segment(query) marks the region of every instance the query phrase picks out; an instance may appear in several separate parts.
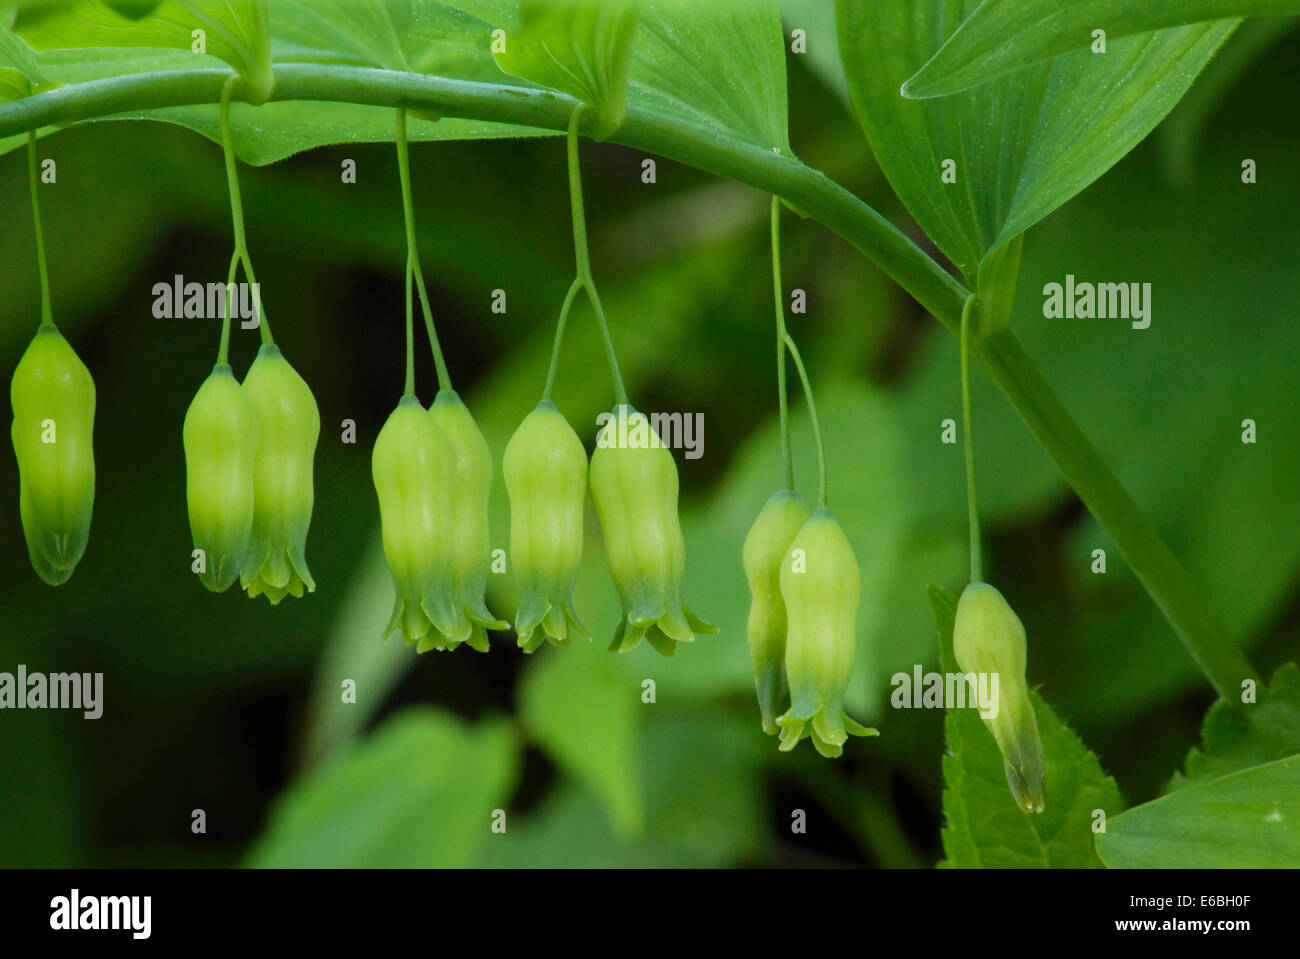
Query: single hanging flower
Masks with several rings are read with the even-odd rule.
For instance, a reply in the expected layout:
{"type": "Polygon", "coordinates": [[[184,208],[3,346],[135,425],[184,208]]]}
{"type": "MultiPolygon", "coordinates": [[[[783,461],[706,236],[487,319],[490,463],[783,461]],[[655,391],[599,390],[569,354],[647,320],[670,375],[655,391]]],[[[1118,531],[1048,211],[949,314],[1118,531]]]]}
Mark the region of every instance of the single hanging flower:
{"type": "Polygon", "coordinates": [[[211,591],[224,592],[238,578],[248,553],[254,514],[254,466],[258,443],[258,424],[251,404],[227,363],[218,363],[201,386],[188,409],[182,429],[186,463],[188,515],[195,549],[204,551],[198,573],[201,583],[211,591]]]}
{"type": "Polygon", "coordinates": [[[660,654],[672,656],[677,642],[692,642],[695,632],[714,633],[717,628],[698,618],[682,603],[685,551],[677,510],[678,478],[674,458],[645,416],[626,405],[619,405],[602,428],[590,464],[590,486],[603,533],[607,561],[624,609],[609,649],[624,652],[635,648],[645,637],[660,654]]]}
{"type": "Polygon", "coordinates": [[[489,505],[493,468],[491,453],[487,443],[468,410],[454,390],[439,390],[429,414],[451,445],[453,472],[450,486],[451,496],[441,517],[447,531],[445,545],[451,565],[453,600],[456,609],[457,633],[449,638],[449,648],[454,648],[462,642],[481,652],[488,652],[487,629],[508,630],[509,624],[497,618],[486,606],[485,594],[491,561],[489,505]]]}
{"type": "Polygon", "coordinates": [[[824,756],[837,758],[848,735],[875,736],[878,731],[859,725],[843,712],[843,697],[852,669],[856,644],[856,620],[860,589],[859,565],[846,536],[830,510],[820,506],[795,537],[780,570],[780,584],[788,619],[785,665],[791,700],[790,708],[776,721],[781,730],[780,750],[791,751],[804,737],[811,737],[814,747],[824,756]]]}
{"type": "Polygon", "coordinates": [[[21,358],[11,381],[12,426],[11,435],[19,470],[21,520],[32,566],[41,579],[54,587],[69,580],[87,545],[95,491],[93,432],[96,396],[92,376],[67,341],[52,323],[43,323],[21,358]]]}
{"type": "Polygon", "coordinates": [[[249,550],[239,579],[251,598],[263,594],[276,605],[288,594],[297,598],[316,587],[305,560],[305,546],[314,502],[313,459],[320,428],[319,411],[309,386],[283,357],[277,345],[262,344],[242,386],[254,412],[260,432],[254,466],[254,513],[249,550]]]}
{"type": "Polygon", "coordinates": [[[804,500],[794,490],[781,490],[774,494],[763,507],[748,534],[743,547],[743,561],[751,596],[747,632],[763,731],[771,735],[777,734],[776,716],[788,703],[788,688],[784,669],[787,629],[787,611],[780,587],[780,573],[793,541],[810,517],[810,511],[804,500]]]}
{"type": "Polygon", "coordinates": [[[581,440],[552,401],[543,399],[523,421],[509,441],[502,462],[511,511],[511,557],[520,593],[515,625],[519,647],[532,653],[548,639],[557,646],[566,646],[571,633],[581,638],[588,637],[572,606],[571,595],[582,555],[584,502],[587,482],[587,456],[581,440]]]}
{"type": "Polygon", "coordinates": [[[1026,633],[1019,618],[996,588],[984,582],[972,582],[963,591],[957,607],[953,637],[953,649],[958,665],[964,672],[997,677],[998,700],[995,715],[981,718],[993,735],[1004,760],[1004,769],[1009,787],[1018,805],[1026,812],[1042,812],[1044,807],[1044,755],[1033,707],[1028,695],[1026,680],[1026,633]]]}
{"type": "Polygon", "coordinates": [[[460,636],[458,644],[470,635],[467,619],[457,617],[453,601],[451,560],[447,542],[451,531],[444,520],[451,506],[456,451],[430,415],[413,395],[405,395],[388,418],[375,441],[372,459],[372,475],[379,501],[384,552],[396,591],[394,609],[382,636],[386,638],[396,629],[400,629],[407,644],[417,644],[417,652],[448,648],[448,636],[460,636]]]}

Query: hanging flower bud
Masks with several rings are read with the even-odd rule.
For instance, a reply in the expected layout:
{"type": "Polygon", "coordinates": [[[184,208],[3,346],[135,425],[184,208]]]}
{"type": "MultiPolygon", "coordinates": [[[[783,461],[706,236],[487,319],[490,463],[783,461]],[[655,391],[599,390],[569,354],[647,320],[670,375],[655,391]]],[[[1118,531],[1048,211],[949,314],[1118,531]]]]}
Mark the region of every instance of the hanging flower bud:
{"type": "Polygon", "coordinates": [[[20,360],[11,383],[13,418],[11,434],[19,469],[21,518],[32,566],[44,582],[56,586],[69,580],[87,545],[94,498],[93,424],[95,409],[95,390],[92,376],[55,325],[42,324],[20,360]]]}
{"type": "Polygon", "coordinates": [[[713,633],[717,628],[696,617],[682,602],[685,550],[677,511],[678,479],[674,458],[644,415],[625,405],[619,405],[600,431],[590,465],[590,484],[604,539],[607,560],[624,609],[610,649],[622,652],[635,648],[644,637],[660,654],[671,656],[678,642],[693,642],[694,632],[713,633]]]}
{"type": "Polygon", "coordinates": [[[843,712],[843,695],[851,675],[856,643],[856,620],[860,588],[859,565],[845,534],[829,509],[819,507],[796,535],[781,566],[780,584],[789,622],[784,659],[792,706],[776,721],[781,730],[780,750],[789,751],[809,735],[817,751],[827,757],[839,757],[848,735],[875,736],[878,731],[858,725],[843,712]]]}
{"type": "Polygon", "coordinates": [[[511,511],[511,558],[521,593],[515,623],[519,646],[527,652],[533,652],[549,638],[557,646],[566,646],[571,633],[588,637],[572,606],[571,595],[582,555],[584,502],[587,482],[587,456],[581,440],[552,401],[544,399],[523,421],[505,448],[503,467],[511,511]]]}
{"type": "Polygon", "coordinates": [[[450,507],[456,456],[450,442],[414,396],[404,396],[377,436],[372,457],[372,473],[380,507],[383,547],[396,590],[393,612],[383,634],[384,638],[399,628],[408,644],[417,644],[418,652],[448,648],[449,637],[458,645],[471,635],[468,620],[457,616],[452,593],[452,567],[447,541],[451,531],[445,521],[450,507]]]}
{"type": "Polygon", "coordinates": [[[314,502],[313,459],[320,428],[319,410],[309,387],[273,344],[263,344],[242,386],[257,419],[259,435],[254,467],[254,513],[249,550],[239,579],[251,598],[263,594],[275,605],[287,595],[302,597],[304,590],[313,591],[316,587],[305,560],[305,545],[314,502]]]}
{"type": "Polygon", "coordinates": [[[778,732],[775,718],[788,699],[784,663],[787,629],[787,613],[780,589],[780,572],[794,539],[810,517],[810,512],[802,497],[792,490],[780,490],[767,501],[746,537],[743,549],[743,564],[749,584],[751,600],[748,622],[748,639],[763,730],[772,736],[778,732]]]}
{"type": "Polygon", "coordinates": [[[450,443],[454,456],[450,499],[440,520],[448,529],[445,545],[451,566],[453,596],[457,617],[469,625],[469,636],[454,637],[450,649],[464,641],[480,652],[488,652],[487,629],[502,630],[509,628],[509,624],[497,618],[486,606],[485,595],[491,560],[489,517],[489,504],[493,465],[490,448],[468,410],[454,390],[439,390],[430,411],[431,417],[450,443]]]}
{"type": "Polygon", "coordinates": [[[183,440],[186,462],[188,515],[195,549],[203,551],[197,569],[200,580],[210,591],[224,592],[239,575],[247,555],[254,514],[254,465],[258,441],[258,428],[253,409],[228,364],[219,363],[202,385],[188,409],[183,425],[183,440]]]}
{"type": "Polygon", "coordinates": [[[996,588],[984,582],[972,582],[964,590],[957,607],[953,637],[954,654],[960,668],[967,673],[982,674],[997,678],[998,697],[994,716],[981,718],[993,735],[1002,754],[1007,781],[1016,802],[1025,812],[1041,812],[1044,807],[1044,755],[1035,717],[1026,686],[1026,633],[1019,618],[996,588]]]}

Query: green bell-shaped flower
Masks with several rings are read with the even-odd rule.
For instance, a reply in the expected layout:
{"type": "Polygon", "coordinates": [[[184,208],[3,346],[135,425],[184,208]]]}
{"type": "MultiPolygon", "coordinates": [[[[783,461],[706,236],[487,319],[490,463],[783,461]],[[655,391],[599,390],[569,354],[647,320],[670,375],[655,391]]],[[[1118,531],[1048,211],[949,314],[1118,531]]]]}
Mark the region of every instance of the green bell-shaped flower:
{"type": "Polygon", "coordinates": [[[763,731],[774,736],[778,731],[776,717],[788,701],[788,690],[784,667],[787,631],[787,612],[780,588],[780,573],[793,541],[810,517],[810,511],[804,500],[794,490],[781,490],[774,494],[765,504],[747,535],[743,549],[743,564],[750,590],[751,600],[747,626],[748,640],[763,731]]]}
{"type": "Polygon", "coordinates": [[[91,374],[53,323],[42,324],[17,365],[11,384],[13,419],[11,434],[19,470],[21,519],[32,565],[41,579],[54,587],[68,581],[86,548],[92,516],[95,486],[93,431],[96,396],[91,374]]]}
{"type": "Polygon", "coordinates": [[[468,410],[454,390],[439,390],[429,414],[450,443],[454,456],[450,499],[441,520],[448,530],[445,545],[451,565],[453,595],[457,620],[456,634],[448,637],[450,649],[467,640],[471,647],[481,652],[488,651],[487,629],[508,630],[509,624],[497,618],[486,606],[485,593],[491,562],[489,504],[493,470],[492,456],[487,443],[468,410]]]}
{"type": "Polygon", "coordinates": [[[188,515],[195,549],[202,551],[195,568],[203,585],[213,592],[225,592],[238,577],[247,557],[254,515],[254,466],[258,443],[258,425],[251,404],[227,363],[218,363],[201,386],[190,405],[184,421],[183,436],[186,464],[188,515]]]}
{"type": "Polygon", "coordinates": [[[963,672],[997,677],[998,699],[994,716],[980,716],[993,735],[1003,758],[1007,782],[1018,805],[1026,812],[1041,812],[1044,807],[1044,784],[1045,764],[1042,745],[1026,682],[1026,633],[1019,618],[996,588],[984,582],[972,582],[963,591],[956,612],[953,640],[955,658],[963,672]]]}
{"type": "Polygon", "coordinates": [[[404,396],[388,418],[375,441],[372,459],[372,474],[379,501],[384,552],[396,591],[394,609],[382,636],[386,638],[396,629],[400,629],[407,644],[417,644],[417,652],[449,648],[449,637],[459,636],[455,646],[470,636],[468,620],[457,616],[453,596],[451,552],[447,544],[452,531],[445,521],[453,498],[456,452],[431,415],[412,394],[404,396]]]}
{"type": "Polygon", "coordinates": [[[584,504],[587,481],[587,456],[581,440],[552,401],[543,399],[523,421],[507,444],[503,460],[504,476],[511,507],[511,557],[520,593],[515,625],[519,646],[531,654],[549,638],[556,646],[566,646],[570,635],[588,637],[572,606],[571,595],[581,559],[583,543],[584,504]]]}
{"type": "Polygon", "coordinates": [[[776,721],[781,730],[780,750],[789,751],[809,735],[817,751],[827,757],[839,757],[848,735],[875,736],[878,731],[857,724],[843,712],[843,697],[852,669],[856,644],[856,620],[860,589],[859,566],[847,537],[829,509],[820,506],[798,532],[780,569],[780,584],[788,620],[785,665],[792,706],[776,721]]]}
{"type": "Polygon", "coordinates": [[[254,465],[254,513],[249,549],[239,580],[251,598],[263,594],[276,605],[287,595],[302,597],[304,590],[313,591],[316,587],[305,560],[305,546],[314,502],[313,459],[320,428],[319,412],[310,388],[273,344],[263,344],[242,386],[257,419],[259,435],[254,465]]]}
{"type": "Polygon", "coordinates": [[[678,479],[674,458],[644,415],[625,405],[619,405],[601,430],[590,464],[590,484],[603,535],[608,564],[624,609],[610,648],[622,652],[635,648],[644,637],[664,656],[672,655],[678,642],[693,642],[694,632],[713,633],[717,628],[696,617],[682,602],[685,550],[677,511],[678,479]]]}

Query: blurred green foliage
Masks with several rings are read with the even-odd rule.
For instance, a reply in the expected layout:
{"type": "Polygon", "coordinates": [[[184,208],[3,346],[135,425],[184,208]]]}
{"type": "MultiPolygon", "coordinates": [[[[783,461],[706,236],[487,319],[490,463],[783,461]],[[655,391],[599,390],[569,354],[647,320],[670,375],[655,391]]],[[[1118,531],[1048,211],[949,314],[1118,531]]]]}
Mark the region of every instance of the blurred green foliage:
{"type": "MultiPolygon", "coordinates": [[[[114,122],[78,127],[41,141],[59,176],[42,194],[56,318],[96,378],[98,493],[89,549],[71,582],[54,592],[31,573],[22,543],[13,456],[0,465],[0,669],[104,671],[104,718],[6,710],[0,717],[0,865],[467,864],[526,866],[932,864],[940,858],[942,723],[937,711],[891,711],[889,675],[938,661],[925,584],[962,585],[965,543],[961,449],[939,443],[941,420],[960,417],[956,343],[865,261],[817,224],[786,216],[785,281],[808,292],[809,313],[788,318],[812,370],[828,446],[832,501],[863,565],[863,602],[850,712],[882,730],[834,763],[781,754],[760,731],[744,640],[745,589],[739,549],[751,519],[779,482],[766,197],[660,159],[656,185],[642,184],[638,153],[583,143],[593,257],[629,389],[640,408],[703,412],[705,457],[680,461],[689,603],[722,629],[664,661],[647,649],[612,657],[596,646],[523,656],[501,635],[490,653],[416,654],[379,636],[392,598],[377,541],[369,446],[401,389],[403,227],[392,146],[322,148],[242,175],[251,250],[283,351],[314,389],[323,420],[309,556],[318,592],[277,608],[203,590],[190,573],[180,429],[187,404],[211,365],[218,324],[152,317],[154,283],[223,278],[232,236],[219,150],[176,126],[114,122]],[[342,159],[357,160],[358,183],[340,183],[342,159]],[[792,810],[808,812],[808,833],[791,833],[792,810]],[[339,441],[345,418],[357,421],[357,445],[339,441]],[[191,810],[202,808],[208,833],[191,834],[191,810]],[[357,681],[357,703],[341,702],[342,680],[357,681]],[[642,703],[643,680],[655,680],[656,702],[642,703]],[[496,808],[506,811],[507,832],[491,831],[496,808]]],[[[1300,357],[1299,184],[1294,176],[1297,37],[1293,32],[1232,71],[1201,117],[1179,119],[1186,180],[1171,182],[1154,139],[1028,234],[1012,322],[1030,354],[1196,579],[1233,636],[1266,672],[1300,652],[1300,407],[1294,366],[1300,357]],[[1040,290],[1065,276],[1153,283],[1153,326],[1136,333],[1123,321],[1043,319],[1040,290]],[[1258,421],[1259,443],[1240,444],[1241,419],[1258,421]],[[1244,157],[1258,162],[1259,183],[1241,184],[1244,157]]],[[[1084,513],[1019,419],[977,374],[974,399],[989,569],[1029,631],[1029,676],[1136,805],[1158,794],[1196,740],[1210,692],[1103,532],[1084,513]],[[1107,575],[1089,572],[1093,548],[1108,550],[1107,575]]],[[[416,144],[412,155],[420,243],[451,372],[498,459],[492,538],[504,547],[508,528],[498,462],[508,436],[540,395],[555,315],[572,272],[563,150],[557,139],[416,144]],[[489,311],[495,288],[507,290],[508,312],[489,311]]],[[[813,70],[836,63],[812,42],[809,57],[790,56],[791,141],[799,155],[906,225],[842,97],[813,70]]],[[[21,153],[0,161],[0,192],[10,213],[0,237],[0,369],[11,372],[40,315],[21,153]]],[[[594,324],[584,306],[572,320],[555,399],[587,443],[611,397],[594,324]]],[[[614,627],[618,607],[592,513],[575,605],[599,641],[614,627]]],[[[793,422],[799,482],[815,478],[807,420],[793,422]]],[[[231,359],[242,376],[257,335],[237,330],[231,359]]],[[[491,602],[510,612],[513,585],[499,576],[491,602]]],[[[426,351],[416,367],[425,401],[434,387],[426,351]]]]}

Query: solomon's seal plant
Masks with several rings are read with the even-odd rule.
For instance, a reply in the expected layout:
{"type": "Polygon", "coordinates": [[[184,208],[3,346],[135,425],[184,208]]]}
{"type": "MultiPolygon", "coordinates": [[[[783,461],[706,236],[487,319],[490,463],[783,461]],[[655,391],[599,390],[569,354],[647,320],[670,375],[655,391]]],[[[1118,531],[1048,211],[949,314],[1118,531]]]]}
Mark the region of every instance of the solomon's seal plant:
{"type": "Polygon", "coordinates": [[[671,656],[678,642],[693,642],[695,632],[715,632],[715,628],[685,606],[682,598],[685,569],[685,548],[677,511],[678,481],[675,460],[644,414],[620,403],[600,433],[590,466],[590,484],[605,543],[606,557],[624,610],[609,649],[625,652],[635,648],[644,638],[664,656],[671,656]]]}
{"type": "Polygon", "coordinates": [[[960,335],[960,369],[970,545],[970,582],[963,591],[956,612],[953,634],[954,656],[964,673],[997,678],[998,699],[990,715],[981,715],[1002,753],[1007,782],[1018,806],[1026,813],[1041,813],[1045,807],[1045,762],[1037,722],[1027,691],[1026,672],[1027,658],[1026,635],[1021,621],[997,589],[983,581],[982,545],[976,492],[974,430],[971,410],[969,361],[975,298],[972,294],[963,308],[960,335]]]}
{"type": "Polygon", "coordinates": [[[248,553],[239,579],[251,598],[263,594],[275,605],[287,595],[297,598],[316,587],[306,562],[305,547],[314,502],[313,460],[320,429],[319,411],[309,386],[284,358],[274,343],[263,344],[242,385],[258,423],[258,444],[253,469],[254,513],[248,553]]]}
{"type": "Polygon", "coordinates": [[[406,374],[404,394],[375,441],[371,468],[380,506],[384,550],[396,591],[395,604],[383,637],[400,628],[406,643],[417,645],[417,651],[454,650],[466,642],[481,653],[489,651],[486,630],[507,628],[486,607],[484,596],[490,559],[487,510],[492,476],[492,457],[482,434],[451,384],[433,321],[416,243],[405,111],[396,112],[396,142],[407,244],[405,287],[406,374]],[[418,291],[441,390],[427,412],[415,396],[413,312],[413,287],[418,291]]]}
{"type": "Polygon", "coordinates": [[[445,529],[443,533],[450,565],[456,624],[453,642],[467,641],[472,648],[482,652],[488,651],[486,629],[504,630],[509,624],[496,618],[486,606],[485,594],[490,562],[489,502],[493,468],[492,456],[487,443],[468,410],[454,390],[439,390],[429,414],[449,442],[452,455],[450,492],[441,515],[434,520],[445,529]]]}
{"type": "Polygon", "coordinates": [[[558,646],[566,646],[571,634],[583,639],[588,636],[572,605],[572,592],[581,559],[583,543],[583,519],[587,478],[587,456],[581,440],[552,400],[544,399],[526,416],[509,441],[502,461],[511,514],[510,557],[519,587],[519,603],[514,625],[520,648],[531,653],[548,640],[558,646]]]}
{"type": "Polygon", "coordinates": [[[186,465],[188,515],[195,549],[202,552],[195,558],[201,583],[214,592],[224,592],[238,577],[247,557],[254,516],[254,465],[258,447],[257,418],[243,388],[235,379],[229,364],[219,362],[201,386],[190,405],[184,421],[183,437],[186,465]]]}
{"type": "Polygon", "coordinates": [[[685,548],[678,515],[678,478],[675,460],[644,414],[630,405],[591,268],[579,164],[578,131],[588,109],[580,104],[569,119],[566,142],[574,245],[577,274],[562,305],[544,398],[549,400],[568,314],[578,292],[586,292],[600,329],[613,385],[616,404],[598,435],[589,470],[591,492],[601,526],[607,562],[621,601],[622,613],[608,650],[627,653],[647,638],[654,650],[671,657],[678,642],[693,642],[695,632],[712,633],[717,629],[684,606],[685,548]]]}
{"type": "Polygon", "coordinates": [[[780,583],[781,571],[790,552],[791,544],[811,515],[806,502],[794,490],[786,489],[775,492],[763,507],[745,539],[742,556],[751,598],[747,622],[747,635],[763,730],[769,734],[777,734],[776,716],[784,707],[788,691],[785,670],[787,611],[780,583]]]}
{"type": "Polygon", "coordinates": [[[848,735],[875,736],[877,731],[857,723],[844,713],[843,702],[855,656],[860,583],[859,565],[846,535],[828,507],[825,454],[811,382],[798,349],[785,324],[780,261],[780,198],[771,198],[770,229],[777,354],[777,385],[784,487],[767,501],[747,536],[742,556],[751,594],[748,633],[763,730],[780,736],[780,751],[790,751],[802,740],[810,737],[817,752],[829,758],[840,756],[848,735]],[[804,389],[818,455],[818,508],[810,515],[807,506],[794,490],[795,480],[790,446],[786,370],[787,353],[794,362],[804,389]]]}
{"type": "Polygon", "coordinates": [[[20,361],[12,380],[10,393],[13,412],[11,434],[19,469],[21,519],[33,568],[49,585],[59,585],[69,580],[88,542],[95,487],[93,439],[95,388],[89,371],[53,324],[42,324],[20,361]]]}
{"type": "MultiPolygon", "coordinates": [[[[20,518],[32,566],[48,584],[66,582],[86,548],[95,489],[93,442],[95,387],[88,370],[53,324],[36,192],[36,132],[103,117],[146,116],[220,134],[235,238],[226,287],[241,273],[257,289],[247,248],[231,124],[231,100],[244,100],[239,157],[258,164],[329,142],[373,138],[376,113],[392,110],[406,234],[405,390],[374,441],[371,464],[385,555],[396,593],[385,637],[398,630],[417,650],[488,649],[490,631],[508,627],[489,607],[492,450],[451,382],[434,326],[414,230],[405,111],[445,118],[418,131],[426,139],[565,133],[576,273],[561,306],[542,403],[524,417],[504,453],[512,570],[520,587],[513,632],[526,653],[588,635],[574,614],[573,593],[583,553],[585,492],[589,483],[622,613],[610,649],[628,652],[644,640],[665,656],[710,627],[684,606],[685,558],[677,463],[625,389],[591,266],[577,152],[580,133],[689,164],[769,194],[783,475],[751,526],[741,554],[750,598],[747,632],[761,727],[787,752],[805,739],[823,756],[840,756],[850,735],[874,735],[844,714],[858,639],[863,524],[828,509],[826,455],[808,371],[784,320],[779,234],[780,202],[841,234],[959,339],[970,550],[968,583],[948,622],[939,616],[942,655],[965,672],[997,676],[998,696],[983,726],[953,706],[945,780],[954,795],[964,778],[999,782],[989,819],[1040,837],[1030,813],[1079,810],[1063,755],[1087,756],[1098,795],[1109,796],[1100,767],[1029,686],[1026,631],[1004,596],[982,575],[969,364],[978,360],[1095,516],[1221,699],[1216,725],[1243,724],[1238,699],[1260,679],[1179,562],[1034,366],[1011,327],[1023,234],[1111,166],[1160,121],[1236,26],[1236,20],[1197,21],[1185,3],[1117,16],[1109,26],[1116,53],[1092,57],[1055,29],[1049,0],[955,4],[939,0],[836,0],[844,83],[885,177],[942,259],[929,254],[862,201],[797,159],[789,143],[781,7],[773,0],[738,3],[422,3],[420,16],[325,15],[303,3],[249,3],[107,4],[21,4],[0,18],[0,150],[26,136],[43,319],[11,379],[20,518]],[[581,293],[591,306],[613,383],[612,411],[592,454],[551,400],[568,314],[581,293]],[[819,467],[816,497],[800,498],[790,450],[786,365],[792,362],[801,382],[819,467]],[[428,409],[414,391],[414,303],[418,294],[439,387],[428,409]],[[191,68],[189,16],[210,27],[208,59],[191,68]],[[984,777],[968,776],[960,743],[995,760],[984,777]],[[1006,23],[1032,16],[1033,28],[1008,38],[1006,23]],[[989,123],[990,107],[1025,122],[989,123]],[[998,78],[987,94],[951,96],[998,78]],[[101,51],[136,45],[131,58],[101,51]]],[[[241,384],[229,359],[230,295],[215,366],[190,403],[182,431],[195,572],[208,590],[225,591],[237,575],[250,596],[300,596],[315,587],[304,553],[314,502],[313,461],[321,421],[312,391],[277,347],[257,297],[260,348],[241,384]]],[[[1244,8],[1221,3],[1224,18],[1244,8]]]]}
{"type": "Polygon", "coordinates": [[[795,537],[779,574],[788,625],[785,660],[791,707],[775,721],[780,729],[780,750],[792,750],[803,738],[810,737],[817,752],[826,757],[839,757],[848,735],[875,736],[877,731],[858,724],[844,713],[843,696],[851,675],[856,645],[856,618],[860,595],[860,576],[856,558],[841,526],[827,507],[819,507],[795,537]]]}
{"type": "Polygon", "coordinates": [[[956,612],[953,639],[954,653],[959,667],[966,673],[998,677],[998,697],[989,716],[982,717],[1003,755],[1007,782],[1018,805],[1026,812],[1042,812],[1044,808],[1044,781],[1045,765],[1041,740],[1026,684],[1026,635],[1021,621],[997,589],[985,582],[972,582],[963,591],[956,612]]]}
{"type": "Polygon", "coordinates": [[[42,580],[55,587],[69,580],[88,543],[95,489],[93,434],[96,396],[92,375],[53,323],[37,188],[35,133],[28,136],[29,181],[41,291],[42,321],[13,374],[10,393],[13,416],[11,435],[19,470],[21,521],[32,566],[42,580]]]}
{"type": "Polygon", "coordinates": [[[407,644],[418,644],[418,651],[451,648],[452,640],[464,641],[470,630],[458,628],[452,598],[452,573],[444,522],[451,501],[455,454],[448,440],[413,394],[405,394],[386,421],[375,442],[372,458],[372,472],[379,503],[384,552],[396,591],[393,611],[383,636],[399,628],[407,644]]]}

